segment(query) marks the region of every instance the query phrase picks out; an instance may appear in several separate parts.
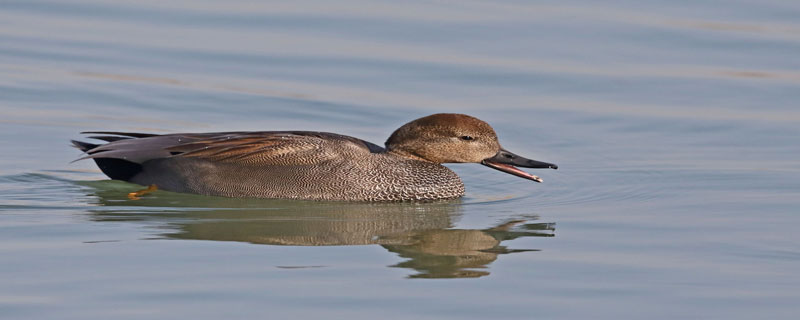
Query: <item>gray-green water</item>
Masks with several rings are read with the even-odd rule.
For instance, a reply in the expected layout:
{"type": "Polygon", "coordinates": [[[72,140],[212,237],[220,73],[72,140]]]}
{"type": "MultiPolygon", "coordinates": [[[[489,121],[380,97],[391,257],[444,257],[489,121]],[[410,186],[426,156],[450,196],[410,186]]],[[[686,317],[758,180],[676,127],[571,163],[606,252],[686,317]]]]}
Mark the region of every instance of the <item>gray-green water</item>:
{"type": "Polygon", "coordinates": [[[538,1],[381,2],[97,1],[24,1],[0,1],[0,319],[277,318],[492,319],[670,319],[794,319],[800,297],[800,105],[800,3],[793,1],[538,1]],[[465,112],[493,124],[506,148],[522,155],[559,164],[560,170],[534,171],[546,181],[538,184],[477,165],[452,165],[467,184],[467,196],[459,201],[423,204],[349,204],[213,198],[160,192],[132,201],[125,194],[140,187],[106,179],[90,162],[68,163],[80,156],[67,142],[85,130],[168,132],[289,129],[331,131],[355,136],[380,144],[401,123],[435,112],[465,112]]]}

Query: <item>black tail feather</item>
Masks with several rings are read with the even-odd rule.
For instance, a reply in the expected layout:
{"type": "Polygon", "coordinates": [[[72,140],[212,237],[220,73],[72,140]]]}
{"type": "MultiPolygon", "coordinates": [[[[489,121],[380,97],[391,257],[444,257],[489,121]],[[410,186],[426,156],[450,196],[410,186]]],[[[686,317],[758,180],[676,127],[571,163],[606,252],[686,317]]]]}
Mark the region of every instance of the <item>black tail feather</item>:
{"type": "Polygon", "coordinates": [[[118,136],[90,136],[87,138],[101,140],[103,141],[110,142],[128,139],[132,139],[133,138],[118,136]]]}
{"type": "Polygon", "coordinates": [[[107,175],[110,179],[128,181],[143,170],[142,165],[132,162],[120,159],[110,158],[95,158],[94,160],[103,173],[107,175]]]}
{"type": "Polygon", "coordinates": [[[80,141],[72,140],[71,141],[73,145],[73,146],[84,152],[86,152],[99,146],[99,144],[94,144],[80,141]]]}
{"type": "MultiPolygon", "coordinates": [[[[111,179],[128,181],[137,174],[142,171],[142,166],[139,164],[121,159],[107,158],[94,158],[94,160],[103,173],[107,175],[111,179]]],[[[73,146],[84,152],[88,152],[101,145],[73,140],[71,140],[73,146]]]]}
{"type": "Polygon", "coordinates": [[[86,132],[81,132],[81,134],[98,134],[115,135],[128,137],[135,138],[142,138],[149,137],[158,136],[158,134],[138,133],[124,132],[102,131],[84,131],[86,132]]]}

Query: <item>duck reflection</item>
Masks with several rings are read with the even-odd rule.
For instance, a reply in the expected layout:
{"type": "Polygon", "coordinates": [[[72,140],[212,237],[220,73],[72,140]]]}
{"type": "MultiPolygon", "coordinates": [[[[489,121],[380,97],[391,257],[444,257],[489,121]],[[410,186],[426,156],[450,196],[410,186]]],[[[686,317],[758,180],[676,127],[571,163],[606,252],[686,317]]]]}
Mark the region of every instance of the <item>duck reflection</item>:
{"type": "Polygon", "coordinates": [[[391,266],[416,270],[409,278],[457,278],[488,276],[487,266],[503,254],[537,250],[529,249],[509,249],[501,242],[522,237],[553,237],[554,225],[550,223],[536,223],[534,218],[507,221],[487,229],[452,229],[453,223],[461,216],[462,204],[458,201],[426,203],[335,203],[280,200],[236,199],[197,196],[164,192],[159,192],[135,201],[127,199],[126,194],[132,186],[109,181],[93,182],[93,195],[100,207],[93,211],[93,219],[99,221],[150,221],[165,225],[167,232],[161,235],[168,238],[181,239],[246,242],[255,244],[305,246],[379,245],[407,260],[391,266]]]}
{"type": "Polygon", "coordinates": [[[415,278],[458,278],[479,277],[489,275],[489,271],[479,270],[472,270],[485,268],[501,254],[530,251],[539,251],[534,249],[510,249],[500,245],[502,241],[531,236],[546,237],[553,236],[554,225],[550,223],[529,223],[523,219],[502,224],[493,228],[480,230],[470,229],[445,229],[416,231],[403,234],[397,244],[382,244],[384,248],[401,256],[401,257],[411,259],[392,266],[392,267],[411,268],[420,273],[408,277],[415,278]],[[514,230],[517,224],[522,230],[514,230]]]}

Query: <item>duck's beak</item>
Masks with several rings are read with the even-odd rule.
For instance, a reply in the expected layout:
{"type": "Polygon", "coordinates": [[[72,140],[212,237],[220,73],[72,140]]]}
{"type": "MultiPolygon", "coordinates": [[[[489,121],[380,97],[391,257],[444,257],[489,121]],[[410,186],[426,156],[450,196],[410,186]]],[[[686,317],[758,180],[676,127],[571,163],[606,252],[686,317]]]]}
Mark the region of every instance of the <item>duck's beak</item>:
{"type": "Polygon", "coordinates": [[[528,159],[520,156],[501,148],[495,156],[483,160],[481,164],[507,173],[538,182],[544,182],[541,178],[523,171],[515,167],[516,166],[531,168],[547,168],[558,169],[557,165],[549,163],[528,159]]]}

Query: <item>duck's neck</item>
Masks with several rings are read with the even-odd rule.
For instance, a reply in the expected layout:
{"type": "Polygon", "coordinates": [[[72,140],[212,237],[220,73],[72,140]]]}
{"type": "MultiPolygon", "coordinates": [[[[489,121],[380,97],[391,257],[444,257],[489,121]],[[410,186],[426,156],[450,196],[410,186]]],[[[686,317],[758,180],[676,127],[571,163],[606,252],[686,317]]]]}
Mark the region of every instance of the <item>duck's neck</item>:
{"type": "Polygon", "coordinates": [[[385,153],[392,155],[397,156],[408,159],[413,160],[421,161],[429,163],[436,163],[431,161],[430,161],[414,154],[405,151],[387,148],[385,153]]]}

